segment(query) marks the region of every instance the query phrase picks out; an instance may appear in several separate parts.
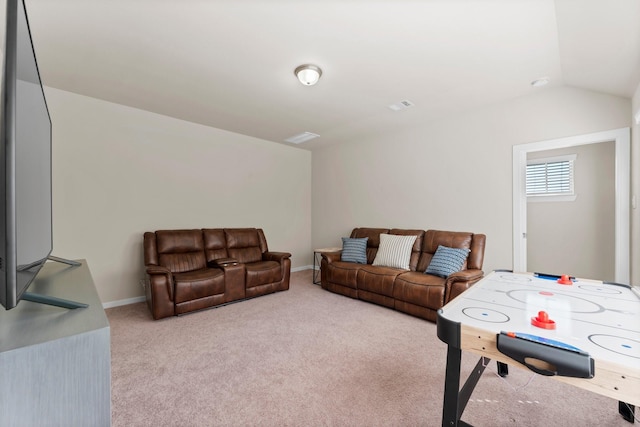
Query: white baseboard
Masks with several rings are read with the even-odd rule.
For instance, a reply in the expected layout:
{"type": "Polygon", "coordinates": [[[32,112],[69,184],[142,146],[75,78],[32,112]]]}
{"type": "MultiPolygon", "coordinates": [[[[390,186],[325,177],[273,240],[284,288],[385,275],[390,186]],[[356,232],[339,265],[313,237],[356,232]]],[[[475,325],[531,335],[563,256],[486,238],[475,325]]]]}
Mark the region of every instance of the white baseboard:
{"type": "Polygon", "coordinates": [[[138,297],[130,298],[121,300],[104,303],[102,304],[104,309],[116,307],[126,305],[142,302],[146,300],[145,296],[140,296],[138,297]]]}
{"type": "MultiPolygon", "coordinates": [[[[142,302],[146,300],[145,296],[141,296],[137,297],[131,298],[126,299],[103,303],[103,308],[106,309],[126,305],[142,302]]],[[[307,266],[302,266],[291,269],[291,272],[295,272],[307,270],[312,270],[314,265],[305,265],[307,266]]]]}

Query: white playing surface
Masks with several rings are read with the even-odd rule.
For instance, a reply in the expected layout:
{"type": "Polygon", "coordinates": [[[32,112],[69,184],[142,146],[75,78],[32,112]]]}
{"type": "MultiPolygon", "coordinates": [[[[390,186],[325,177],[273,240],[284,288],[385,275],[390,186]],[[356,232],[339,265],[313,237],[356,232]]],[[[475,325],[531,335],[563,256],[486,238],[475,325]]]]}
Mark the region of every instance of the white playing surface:
{"type": "Polygon", "coordinates": [[[503,331],[526,333],[558,341],[578,348],[589,353],[593,359],[610,361],[625,366],[638,366],[640,362],[640,296],[628,287],[604,284],[599,281],[576,279],[572,285],[562,285],[553,280],[539,278],[530,273],[515,273],[494,271],[444,307],[442,313],[444,318],[477,328],[497,332],[503,331]],[[550,319],[556,322],[556,330],[543,329],[532,325],[531,318],[537,317],[539,311],[546,311],[550,319]]]}

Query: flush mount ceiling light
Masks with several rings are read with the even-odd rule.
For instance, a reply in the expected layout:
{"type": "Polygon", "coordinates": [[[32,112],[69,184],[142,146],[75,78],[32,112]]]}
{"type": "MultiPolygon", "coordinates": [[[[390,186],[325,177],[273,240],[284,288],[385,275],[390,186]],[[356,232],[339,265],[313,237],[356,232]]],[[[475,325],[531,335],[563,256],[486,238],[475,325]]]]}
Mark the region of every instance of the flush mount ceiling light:
{"type": "Polygon", "coordinates": [[[541,87],[547,85],[549,82],[549,78],[545,77],[542,77],[531,82],[531,85],[534,87],[541,87]]]}
{"type": "Polygon", "coordinates": [[[319,79],[322,74],[322,70],[318,66],[310,64],[305,64],[297,67],[294,71],[294,73],[302,84],[307,85],[313,85],[317,83],[319,79]]]}

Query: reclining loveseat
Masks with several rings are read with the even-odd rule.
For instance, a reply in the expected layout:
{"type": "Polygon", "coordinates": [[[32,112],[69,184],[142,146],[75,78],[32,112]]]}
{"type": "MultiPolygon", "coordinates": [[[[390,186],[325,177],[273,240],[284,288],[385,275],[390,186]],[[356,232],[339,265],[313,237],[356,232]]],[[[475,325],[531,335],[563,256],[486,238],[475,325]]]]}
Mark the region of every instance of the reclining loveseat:
{"type": "Polygon", "coordinates": [[[289,252],[269,252],[263,229],[255,228],[220,228],[216,229],[166,230],[144,233],[144,259],[147,277],[145,292],[148,305],[154,319],[169,317],[249,298],[289,289],[291,262],[289,252]]]}
{"type": "Polygon", "coordinates": [[[321,268],[321,287],[329,291],[380,305],[431,321],[436,322],[437,310],[485,276],[482,270],[486,235],[466,232],[372,228],[354,228],[349,238],[343,238],[344,244],[353,242],[362,245],[363,255],[353,258],[354,252],[344,246],[342,252],[322,253],[321,268]],[[397,265],[398,252],[403,240],[407,243],[405,265],[397,265]],[[385,256],[378,257],[382,239],[391,244],[385,245],[385,256]],[[450,255],[457,258],[456,262],[451,262],[450,255]],[[349,257],[345,257],[345,250],[349,251],[349,257]]]}

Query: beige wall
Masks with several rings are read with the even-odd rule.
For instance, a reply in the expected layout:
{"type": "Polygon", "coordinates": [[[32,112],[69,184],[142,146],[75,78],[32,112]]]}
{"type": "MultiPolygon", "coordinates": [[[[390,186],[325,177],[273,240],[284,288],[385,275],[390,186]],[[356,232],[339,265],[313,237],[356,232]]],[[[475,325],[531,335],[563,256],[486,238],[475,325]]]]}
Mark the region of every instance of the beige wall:
{"type": "Polygon", "coordinates": [[[309,265],[311,241],[311,223],[311,152],[199,125],[50,88],[45,88],[53,125],[53,208],[54,255],[66,258],[87,258],[101,300],[106,303],[142,296],[139,281],[143,276],[142,233],[158,229],[217,227],[260,227],[264,229],[270,249],[291,252],[293,268],[309,265]]]}
{"type": "Polygon", "coordinates": [[[512,145],[584,134],[630,126],[631,100],[573,88],[548,88],[534,94],[430,123],[422,123],[416,118],[413,125],[387,135],[380,135],[369,140],[336,145],[313,151],[312,192],[313,196],[312,241],[314,247],[339,245],[341,236],[347,235],[354,226],[380,226],[463,230],[488,234],[484,270],[512,267],[512,145]]]}
{"type": "Polygon", "coordinates": [[[572,201],[536,201],[532,197],[527,204],[527,269],[533,271],[560,274],[566,273],[579,277],[611,281],[615,281],[615,141],[529,153],[527,159],[536,159],[573,154],[577,155],[574,165],[574,178],[576,199],[572,201]]]}
{"type": "MultiPolygon", "coordinates": [[[[630,126],[631,100],[570,88],[549,89],[529,96],[430,123],[416,122],[375,138],[327,147],[313,153],[49,88],[45,88],[54,126],[54,256],[88,259],[102,302],[112,302],[141,296],[139,281],[143,274],[141,236],[144,231],[165,228],[216,226],[255,226],[265,228],[270,249],[292,252],[294,269],[311,265],[313,247],[335,246],[354,226],[380,226],[452,229],[486,233],[488,237],[485,270],[512,266],[511,145],[630,126]]],[[[632,133],[633,164],[638,166],[638,125],[632,133]]],[[[635,177],[632,193],[638,194],[638,167],[631,166],[635,177]]],[[[640,251],[634,251],[631,265],[639,265],[640,251]]],[[[633,112],[640,108],[640,95],[636,93],[633,112]]],[[[636,248],[639,234],[637,225],[633,230],[636,248]]]]}
{"type": "MultiPolygon", "coordinates": [[[[640,124],[636,124],[632,119],[631,146],[631,196],[635,197],[636,207],[631,209],[631,283],[640,286],[640,124]]],[[[632,99],[632,117],[637,113],[640,112],[640,84],[639,84],[632,99]]]]}

